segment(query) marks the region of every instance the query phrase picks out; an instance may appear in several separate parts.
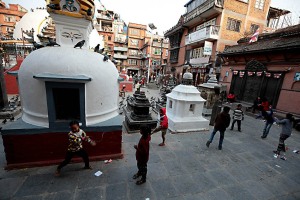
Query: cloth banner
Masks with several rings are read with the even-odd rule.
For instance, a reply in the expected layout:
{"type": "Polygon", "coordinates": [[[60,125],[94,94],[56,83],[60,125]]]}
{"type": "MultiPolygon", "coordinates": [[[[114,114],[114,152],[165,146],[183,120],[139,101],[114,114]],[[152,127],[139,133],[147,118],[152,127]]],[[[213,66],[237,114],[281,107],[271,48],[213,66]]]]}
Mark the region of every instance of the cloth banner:
{"type": "Polygon", "coordinates": [[[267,72],[266,74],[265,72],[266,77],[271,77],[271,73],[267,72]]]}
{"type": "Polygon", "coordinates": [[[237,75],[239,71],[233,71],[233,74],[236,75],[237,75]]]}
{"type": "Polygon", "coordinates": [[[280,73],[272,75],[275,77],[273,78],[277,78],[277,79],[281,77],[282,74],[280,73]]]}
{"type": "Polygon", "coordinates": [[[240,77],[242,78],[244,76],[245,72],[241,71],[240,72],[240,77]]]}
{"type": "Polygon", "coordinates": [[[256,72],[256,75],[260,77],[261,75],[262,77],[263,72],[256,72]]]}

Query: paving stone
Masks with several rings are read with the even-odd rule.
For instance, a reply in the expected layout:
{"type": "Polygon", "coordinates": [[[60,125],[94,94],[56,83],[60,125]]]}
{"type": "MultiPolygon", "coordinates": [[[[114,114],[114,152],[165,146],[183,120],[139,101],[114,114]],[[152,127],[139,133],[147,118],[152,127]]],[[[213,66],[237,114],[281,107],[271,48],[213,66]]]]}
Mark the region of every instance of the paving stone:
{"type": "Polygon", "coordinates": [[[154,190],[156,194],[157,199],[166,199],[171,197],[175,197],[179,195],[179,194],[170,180],[171,179],[157,179],[159,180],[155,180],[151,181],[151,185],[154,190]]]}
{"type": "Polygon", "coordinates": [[[18,178],[14,178],[0,179],[0,199],[8,199],[13,196],[18,189],[23,183],[26,178],[22,177],[18,178]]]}
{"type": "Polygon", "coordinates": [[[164,163],[164,164],[168,171],[169,175],[174,176],[184,174],[188,173],[187,172],[182,166],[180,162],[177,160],[173,161],[175,160],[171,161],[169,161],[164,163]]]}
{"type": "Polygon", "coordinates": [[[215,170],[209,171],[207,173],[207,177],[215,182],[218,186],[222,186],[230,184],[237,184],[237,182],[228,172],[223,169],[217,169],[219,170],[215,170]]]}
{"type": "Polygon", "coordinates": [[[49,194],[44,196],[43,200],[73,200],[74,198],[74,193],[76,192],[71,191],[73,192],[69,191],[61,191],[63,192],[59,192],[51,193],[49,194]]]}
{"type": "Polygon", "coordinates": [[[143,200],[147,198],[150,198],[150,200],[157,200],[156,195],[151,185],[151,181],[147,180],[147,182],[141,185],[135,185],[136,179],[128,184],[129,188],[129,199],[132,200],[138,200],[142,199],[143,200]]]}
{"type": "MultiPolygon", "coordinates": [[[[50,183],[51,183],[47,191],[48,192],[50,193],[55,192],[75,190],[77,188],[78,182],[78,173],[81,173],[79,172],[75,173],[73,172],[63,172],[65,173],[60,173],[62,174],[58,177],[54,177],[50,183]]],[[[53,174],[52,176],[54,176],[53,174]]]]}
{"type": "Polygon", "coordinates": [[[231,196],[226,193],[226,191],[225,191],[221,188],[214,188],[214,189],[209,191],[202,194],[203,195],[205,199],[214,200],[227,199],[225,200],[229,199],[228,200],[232,198],[231,196]]]}
{"type": "Polygon", "coordinates": [[[263,183],[259,181],[251,181],[253,180],[242,183],[243,187],[244,188],[254,197],[259,200],[263,200],[271,198],[274,198],[274,195],[270,191],[266,189],[263,183]]]}
{"type": "Polygon", "coordinates": [[[75,197],[75,200],[84,200],[84,199],[88,200],[92,200],[105,199],[104,194],[104,188],[98,187],[94,188],[91,188],[87,189],[77,190],[75,197]]]}
{"type": "Polygon", "coordinates": [[[192,174],[193,179],[194,181],[198,186],[200,190],[200,192],[208,192],[208,191],[213,189],[216,188],[216,185],[214,181],[206,176],[206,173],[199,172],[201,173],[196,173],[192,174]]]}
{"type": "Polygon", "coordinates": [[[162,162],[160,163],[149,163],[148,166],[148,179],[153,180],[155,180],[164,178],[168,178],[169,176],[168,170],[167,170],[165,166],[162,162]]]}
{"type": "Polygon", "coordinates": [[[46,174],[44,175],[36,175],[30,176],[28,177],[20,188],[15,195],[17,197],[19,197],[31,195],[37,195],[45,193],[48,189],[49,188],[54,177],[53,174],[46,174]]]}
{"type": "Polygon", "coordinates": [[[173,175],[171,179],[173,183],[173,184],[179,193],[179,194],[184,195],[197,193],[201,192],[201,189],[197,183],[198,182],[194,182],[194,181],[191,176],[192,175],[187,174],[186,175],[174,176],[173,175]]]}
{"type": "Polygon", "coordinates": [[[226,192],[227,193],[230,195],[232,200],[242,200],[240,199],[247,200],[253,200],[254,198],[251,194],[250,192],[249,192],[241,186],[239,185],[231,185],[229,186],[224,186],[223,188],[226,192]]]}
{"type": "Polygon", "coordinates": [[[106,188],[105,196],[106,194],[106,200],[123,200],[127,199],[128,192],[127,183],[115,183],[111,185],[108,185],[106,188]]]}

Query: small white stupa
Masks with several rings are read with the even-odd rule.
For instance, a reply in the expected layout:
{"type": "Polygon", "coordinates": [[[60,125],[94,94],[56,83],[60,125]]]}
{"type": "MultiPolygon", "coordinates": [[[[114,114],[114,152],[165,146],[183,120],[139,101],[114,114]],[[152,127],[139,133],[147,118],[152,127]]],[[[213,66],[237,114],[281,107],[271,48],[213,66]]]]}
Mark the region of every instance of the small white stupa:
{"type": "Polygon", "coordinates": [[[173,89],[171,93],[167,94],[167,114],[169,121],[169,128],[171,131],[176,133],[181,132],[191,132],[209,130],[209,121],[202,117],[203,108],[205,101],[200,95],[200,93],[197,88],[191,85],[192,81],[192,73],[186,72],[183,76],[183,84],[177,86],[173,89]]]}

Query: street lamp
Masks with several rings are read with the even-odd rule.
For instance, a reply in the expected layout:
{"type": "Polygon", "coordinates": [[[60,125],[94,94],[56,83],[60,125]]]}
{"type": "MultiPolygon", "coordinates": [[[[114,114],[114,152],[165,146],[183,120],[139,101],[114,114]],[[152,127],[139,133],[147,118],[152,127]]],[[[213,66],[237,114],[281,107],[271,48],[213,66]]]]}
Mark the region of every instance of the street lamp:
{"type": "MultiPolygon", "coordinates": [[[[152,49],[153,35],[151,31],[150,47],[149,52],[150,50],[149,55],[150,55],[149,58],[148,72],[147,77],[147,85],[149,82],[150,75],[151,59],[152,49]]],[[[152,23],[149,23],[148,25],[149,27],[152,31],[158,28],[152,23]]]]}

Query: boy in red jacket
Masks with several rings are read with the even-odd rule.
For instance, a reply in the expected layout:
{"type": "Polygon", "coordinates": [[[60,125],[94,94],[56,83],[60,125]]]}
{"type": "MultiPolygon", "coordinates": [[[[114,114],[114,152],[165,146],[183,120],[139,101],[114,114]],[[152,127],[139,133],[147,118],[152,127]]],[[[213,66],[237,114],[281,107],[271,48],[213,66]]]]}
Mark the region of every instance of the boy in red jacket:
{"type": "Polygon", "coordinates": [[[168,126],[168,119],[166,113],[166,108],[161,108],[160,111],[160,126],[154,129],[152,133],[151,134],[151,135],[159,131],[161,131],[162,135],[162,141],[163,139],[162,143],[159,144],[159,146],[165,146],[165,136],[167,132],[168,126]]]}
{"type": "Polygon", "coordinates": [[[140,133],[142,136],[139,141],[138,145],[134,145],[134,147],[136,150],[136,156],[138,171],[133,177],[133,179],[136,179],[141,176],[143,177],[135,183],[138,185],[140,185],[146,182],[147,168],[147,163],[149,159],[149,143],[151,139],[150,132],[151,134],[151,128],[147,125],[142,125],[140,129],[140,133]]]}

